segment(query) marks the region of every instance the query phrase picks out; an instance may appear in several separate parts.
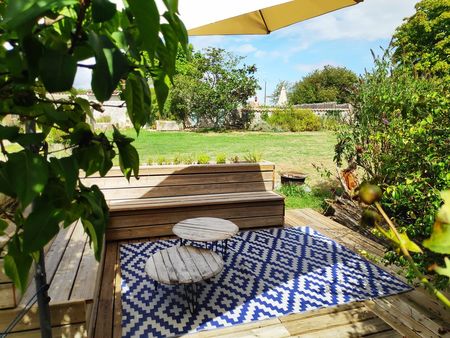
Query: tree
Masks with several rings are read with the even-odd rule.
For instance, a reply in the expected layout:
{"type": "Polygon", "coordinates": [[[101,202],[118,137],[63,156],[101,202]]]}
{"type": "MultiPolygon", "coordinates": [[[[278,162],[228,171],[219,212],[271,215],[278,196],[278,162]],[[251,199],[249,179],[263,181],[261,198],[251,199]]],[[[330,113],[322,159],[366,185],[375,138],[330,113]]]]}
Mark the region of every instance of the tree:
{"type": "Polygon", "coordinates": [[[328,65],[322,69],[318,69],[307,75],[300,81],[295,83],[292,87],[292,89],[288,96],[290,104],[314,103],[334,101],[340,103],[346,103],[350,101],[351,91],[352,87],[357,83],[358,79],[355,73],[343,67],[336,67],[328,65]]]}
{"type": "Polygon", "coordinates": [[[0,249],[5,250],[5,271],[21,292],[25,289],[32,262],[42,260],[42,248],[63,228],[80,219],[94,249],[96,258],[100,256],[103,238],[108,219],[108,209],[103,195],[97,186],[87,187],[80,180],[80,170],[87,176],[98,173],[103,177],[113,165],[112,159],[118,154],[120,166],[125,177],[138,176],[139,158],[136,149],[131,145],[132,139],[123,135],[115,127],[111,138],[90,128],[87,119],[92,116],[91,109],[101,109],[101,103],[83,100],[72,88],[77,69],[83,67],[92,69],[92,89],[99,102],[109,99],[114,90],[119,89],[127,104],[128,114],[137,133],[150,120],[151,100],[147,74],[151,76],[159,106],[162,107],[168,94],[168,81],[175,73],[175,61],[179,44],[187,49],[187,32],[178,15],[176,2],[164,0],[167,10],[163,15],[165,24],[161,22],[157,6],[153,0],[127,0],[120,11],[109,0],[49,0],[45,1],[11,0],[0,2],[0,147],[5,159],[0,162],[0,192],[17,200],[18,206],[12,217],[0,220],[0,236],[8,236],[8,242],[0,249]],[[63,157],[48,152],[48,135],[56,129],[66,141],[70,155],[63,157]],[[6,126],[2,120],[18,117],[16,125],[6,126]],[[67,92],[67,98],[55,99],[50,93],[67,92]],[[21,149],[15,152],[8,150],[5,140],[21,149]]]}
{"type": "Polygon", "coordinates": [[[416,13],[405,21],[402,25],[397,28],[393,38],[392,45],[395,49],[394,56],[394,61],[410,65],[419,75],[428,76],[436,76],[441,77],[445,82],[450,80],[450,0],[422,0],[415,5],[416,13]]]}
{"type": "Polygon", "coordinates": [[[185,122],[189,119],[197,125],[210,124],[217,128],[221,128],[229,124],[233,124],[233,112],[240,106],[246,104],[247,99],[255,94],[258,87],[257,81],[254,75],[257,68],[253,65],[241,65],[243,58],[235,56],[222,49],[214,48],[208,48],[202,53],[196,52],[191,59],[192,67],[183,67],[184,73],[176,76],[173,90],[170,97],[172,104],[171,110],[179,119],[185,122]]]}

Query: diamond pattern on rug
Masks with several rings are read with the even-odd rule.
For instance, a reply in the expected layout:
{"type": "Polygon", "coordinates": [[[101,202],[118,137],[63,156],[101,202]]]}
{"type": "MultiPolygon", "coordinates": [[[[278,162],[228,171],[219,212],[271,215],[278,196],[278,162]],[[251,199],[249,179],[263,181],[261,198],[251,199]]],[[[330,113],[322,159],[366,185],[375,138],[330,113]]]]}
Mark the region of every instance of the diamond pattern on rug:
{"type": "Polygon", "coordinates": [[[122,337],[167,337],[239,324],[356,301],[385,296],[407,291],[411,288],[390,274],[309,227],[297,227],[242,232],[229,241],[224,270],[210,282],[200,283],[198,314],[191,315],[185,302],[183,287],[160,285],[155,292],[152,280],[147,276],[144,270],[145,263],[149,256],[159,250],[179,244],[174,240],[120,245],[120,262],[122,278],[122,337]]]}

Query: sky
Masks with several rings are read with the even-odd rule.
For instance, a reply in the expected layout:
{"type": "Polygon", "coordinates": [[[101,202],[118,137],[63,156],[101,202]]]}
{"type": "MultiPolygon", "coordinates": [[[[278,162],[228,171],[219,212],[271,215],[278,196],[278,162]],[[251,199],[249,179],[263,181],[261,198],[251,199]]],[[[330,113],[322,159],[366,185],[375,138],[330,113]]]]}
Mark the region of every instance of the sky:
{"type": "MultiPolygon", "coordinates": [[[[261,87],[257,94],[259,103],[264,103],[264,85],[267,95],[271,95],[277,83],[282,80],[286,80],[292,83],[300,80],[304,76],[316,69],[326,65],[343,66],[359,74],[363,73],[365,69],[371,69],[373,65],[372,50],[377,54],[381,54],[381,49],[388,46],[396,27],[400,25],[405,18],[413,14],[416,0],[366,0],[360,4],[324,15],[275,31],[268,35],[254,36],[216,36],[190,37],[190,41],[197,50],[209,47],[219,47],[245,57],[244,63],[255,64],[258,70],[256,76],[261,87]]],[[[89,88],[90,77],[89,70],[80,68],[75,81],[75,88],[89,88]]],[[[267,104],[271,99],[267,98],[267,104]]]]}

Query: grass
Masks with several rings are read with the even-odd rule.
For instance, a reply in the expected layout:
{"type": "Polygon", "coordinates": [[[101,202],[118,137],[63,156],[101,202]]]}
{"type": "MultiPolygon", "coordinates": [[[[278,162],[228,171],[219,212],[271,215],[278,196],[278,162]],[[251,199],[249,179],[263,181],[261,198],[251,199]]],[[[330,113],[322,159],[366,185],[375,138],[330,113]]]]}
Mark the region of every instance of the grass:
{"type": "Polygon", "coordinates": [[[285,196],[285,205],[287,209],[306,208],[311,208],[321,212],[325,210],[327,206],[324,200],[327,198],[332,198],[333,194],[333,190],[337,187],[332,186],[330,182],[315,186],[309,192],[305,186],[287,185],[282,186],[277,189],[277,192],[285,196]]]}
{"type": "MultiPolygon", "coordinates": [[[[325,169],[333,170],[334,166],[332,159],[334,154],[335,135],[330,132],[276,133],[254,132],[224,132],[220,133],[210,132],[206,133],[192,132],[157,132],[143,130],[133,144],[137,149],[143,162],[149,158],[163,158],[167,161],[174,159],[180,154],[191,154],[196,159],[207,156],[214,160],[218,154],[221,158],[226,155],[228,159],[238,156],[241,161],[250,156],[264,159],[275,163],[277,171],[298,171],[308,174],[307,184],[312,187],[311,193],[295,187],[280,187],[277,191],[285,196],[286,208],[312,208],[318,211],[323,211],[325,207],[324,199],[332,196],[333,187],[328,180],[322,178],[312,164],[322,164],[325,169]]],[[[126,130],[126,134],[131,137],[137,137],[133,130],[126,130]]]]}
{"type": "Polygon", "coordinates": [[[313,167],[312,163],[321,164],[330,170],[334,168],[333,161],[335,137],[333,133],[327,132],[281,133],[249,132],[228,132],[218,133],[210,132],[206,133],[192,132],[159,132],[142,130],[137,138],[135,131],[130,129],[123,132],[128,136],[135,138],[134,145],[140,154],[141,162],[145,163],[149,158],[163,157],[166,161],[170,161],[179,154],[191,154],[196,160],[199,155],[207,154],[211,159],[215,159],[217,154],[226,154],[229,159],[234,156],[238,156],[242,160],[250,153],[261,153],[262,159],[276,163],[276,171],[300,171],[309,175],[307,182],[311,187],[324,181],[320,175],[313,167]]]}

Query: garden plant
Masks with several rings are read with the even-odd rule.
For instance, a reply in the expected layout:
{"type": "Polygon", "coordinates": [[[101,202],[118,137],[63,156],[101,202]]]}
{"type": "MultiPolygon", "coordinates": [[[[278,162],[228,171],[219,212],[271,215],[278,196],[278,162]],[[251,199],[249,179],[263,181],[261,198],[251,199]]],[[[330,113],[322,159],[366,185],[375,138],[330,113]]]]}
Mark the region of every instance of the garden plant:
{"type": "MultiPolygon", "coordinates": [[[[114,90],[119,90],[127,105],[128,115],[137,133],[145,125],[150,122],[151,101],[149,81],[153,84],[158,103],[161,108],[168,94],[168,84],[174,75],[177,51],[180,45],[187,50],[187,32],[178,15],[176,1],[164,0],[166,10],[162,19],[153,0],[127,0],[121,10],[108,0],[51,0],[45,1],[12,0],[0,2],[0,144],[5,160],[0,162],[0,193],[18,200],[18,207],[11,213],[3,212],[0,221],[0,234],[9,238],[1,249],[5,252],[4,261],[5,271],[22,293],[26,289],[29,272],[33,262],[42,262],[43,248],[59,231],[61,226],[66,227],[80,219],[94,249],[95,255],[99,259],[109,210],[98,186],[86,187],[79,178],[97,173],[103,177],[112,166],[114,157],[118,156],[121,169],[126,178],[138,175],[139,157],[130,137],[125,136],[116,128],[110,137],[93,130],[87,122],[92,115],[91,109],[102,110],[101,102],[109,99],[114,90]],[[91,102],[78,96],[72,87],[77,70],[82,67],[92,70],[92,89],[98,102],[91,102]],[[48,138],[56,129],[70,151],[70,155],[58,158],[48,151],[48,138]],[[17,146],[22,150],[15,152],[7,151],[6,142],[17,146]],[[60,99],[54,99],[54,92],[67,92],[67,97],[60,99]],[[17,122],[7,126],[8,120],[17,122]]],[[[38,278],[43,277],[42,265],[38,265],[38,278]]]]}

